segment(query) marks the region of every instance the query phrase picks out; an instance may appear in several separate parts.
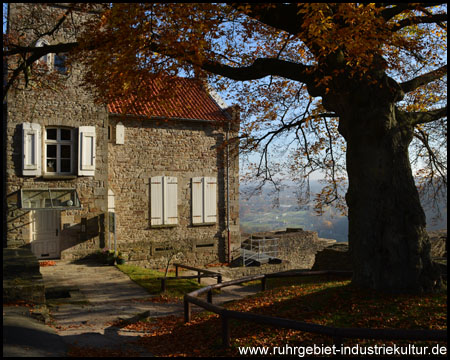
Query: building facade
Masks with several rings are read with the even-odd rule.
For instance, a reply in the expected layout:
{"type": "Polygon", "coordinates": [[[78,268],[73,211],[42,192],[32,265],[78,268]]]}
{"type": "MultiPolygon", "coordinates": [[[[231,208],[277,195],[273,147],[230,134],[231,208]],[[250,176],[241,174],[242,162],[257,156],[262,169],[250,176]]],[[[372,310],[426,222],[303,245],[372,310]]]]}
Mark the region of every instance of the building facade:
{"type": "MultiPolygon", "coordinates": [[[[174,86],[170,107],[165,108],[156,102],[127,106],[119,101],[104,105],[95,104],[92,96],[82,85],[83,67],[73,63],[69,74],[64,67],[64,54],[51,54],[38,61],[45,71],[51,73],[59,85],[57,90],[38,84],[10,89],[7,96],[5,114],[5,195],[6,247],[29,247],[38,258],[78,259],[105,248],[120,250],[129,262],[151,267],[160,267],[173,255],[192,264],[203,265],[213,262],[226,261],[229,250],[240,246],[239,225],[239,170],[237,145],[231,145],[225,140],[237,136],[239,124],[236,108],[224,108],[201,82],[193,79],[177,78],[156,86],[174,86]]],[[[31,11],[57,15],[64,11],[64,6],[25,4],[9,4],[9,29],[20,29],[24,13],[31,11]]],[[[30,40],[39,47],[73,40],[71,34],[63,30],[51,35],[30,40]]],[[[89,16],[83,13],[74,13],[74,19],[89,16]]]]}

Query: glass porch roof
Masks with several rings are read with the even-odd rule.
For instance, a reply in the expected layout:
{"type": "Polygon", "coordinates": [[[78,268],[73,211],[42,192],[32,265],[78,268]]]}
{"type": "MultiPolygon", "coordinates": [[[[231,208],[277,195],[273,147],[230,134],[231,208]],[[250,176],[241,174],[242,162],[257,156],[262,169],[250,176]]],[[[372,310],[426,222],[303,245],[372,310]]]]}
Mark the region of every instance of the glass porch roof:
{"type": "Polygon", "coordinates": [[[20,194],[20,207],[24,210],[70,210],[81,209],[81,205],[79,199],[76,189],[66,189],[56,188],[54,189],[21,189],[20,194]]]}

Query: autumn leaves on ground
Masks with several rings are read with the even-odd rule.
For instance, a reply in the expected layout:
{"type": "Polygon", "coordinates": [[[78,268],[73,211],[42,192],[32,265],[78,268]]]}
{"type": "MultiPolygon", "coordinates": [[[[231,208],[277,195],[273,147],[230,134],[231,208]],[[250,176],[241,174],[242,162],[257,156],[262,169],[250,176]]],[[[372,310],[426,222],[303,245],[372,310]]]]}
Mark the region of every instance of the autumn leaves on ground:
{"type": "MultiPolygon", "coordinates": [[[[416,296],[412,295],[385,295],[375,292],[363,291],[352,286],[348,280],[337,279],[328,281],[321,277],[306,278],[277,279],[269,282],[269,290],[226,305],[228,309],[249,312],[338,327],[385,328],[408,329],[432,329],[437,330],[446,329],[447,309],[447,293],[416,296]]],[[[129,330],[136,330],[145,334],[135,343],[157,356],[239,356],[238,347],[249,346],[271,347],[288,345],[293,346],[332,345],[332,338],[314,334],[238,321],[231,321],[231,347],[225,350],[221,346],[221,322],[217,314],[206,312],[195,314],[190,323],[185,324],[183,318],[174,316],[155,319],[150,318],[131,324],[126,325],[119,322],[114,325],[129,330]]],[[[75,356],[136,356],[128,352],[119,353],[106,349],[89,349],[72,347],[68,355],[75,356]]],[[[393,341],[374,341],[345,339],[345,345],[394,345],[393,341]]],[[[424,345],[434,346],[436,342],[415,342],[415,346],[424,345]]],[[[397,345],[408,345],[408,342],[396,341],[397,345]]]]}

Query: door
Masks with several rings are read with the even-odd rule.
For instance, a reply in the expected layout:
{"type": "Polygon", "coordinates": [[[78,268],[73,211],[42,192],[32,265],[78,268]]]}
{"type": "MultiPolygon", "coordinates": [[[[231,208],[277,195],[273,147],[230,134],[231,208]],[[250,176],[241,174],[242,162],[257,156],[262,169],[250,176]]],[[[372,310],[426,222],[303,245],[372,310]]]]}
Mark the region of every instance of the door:
{"type": "Polygon", "coordinates": [[[39,211],[31,211],[31,237],[32,235],[31,244],[31,249],[38,259],[59,258],[60,254],[59,238],[60,232],[60,210],[43,210],[39,211]]]}

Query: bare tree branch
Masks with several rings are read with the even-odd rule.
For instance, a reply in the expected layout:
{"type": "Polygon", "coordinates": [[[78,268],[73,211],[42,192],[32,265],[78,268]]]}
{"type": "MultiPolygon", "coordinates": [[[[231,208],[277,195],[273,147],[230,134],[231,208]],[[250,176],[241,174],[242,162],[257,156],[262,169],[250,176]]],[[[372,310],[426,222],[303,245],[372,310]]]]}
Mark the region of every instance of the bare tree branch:
{"type": "Polygon", "coordinates": [[[52,45],[46,45],[38,47],[34,46],[30,46],[10,45],[11,49],[4,52],[3,55],[6,56],[10,56],[18,54],[24,54],[33,53],[32,57],[37,57],[35,60],[45,55],[52,53],[67,52],[78,46],[78,42],[72,42],[68,43],[60,43],[52,45]]]}
{"type": "Polygon", "coordinates": [[[388,21],[397,15],[405,11],[417,9],[419,7],[425,8],[445,4],[445,2],[443,3],[385,3],[382,5],[386,6],[391,5],[393,6],[382,10],[381,14],[383,18],[387,21],[388,21]]]}
{"type": "Polygon", "coordinates": [[[426,149],[428,153],[430,168],[431,172],[431,176],[434,176],[434,169],[437,169],[436,170],[446,185],[447,185],[446,177],[444,173],[445,172],[445,166],[440,162],[435,153],[431,147],[428,141],[428,135],[423,131],[419,129],[414,134],[415,137],[420,140],[426,149]]]}
{"type": "MultiPolygon", "coordinates": [[[[279,76],[296,81],[302,82],[307,84],[312,83],[314,76],[313,75],[314,68],[310,66],[276,58],[258,58],[254,60],[253,64],[246,66],[238,67],[234,67],[213,61],[207,59],[200,63],[195,60],[191,60],[197,58],[196,54],[185,52],[183,55],[183,60],[192,65],[217,75],[223,76],[233,80],[243,81],[260,79],[270,75],[279,76]]],[[[156,42],[151,42],[146,46],[151,50],[165,56],[179,58],[179,53],[174,53],[173,46],[167,47],[160,43],[156,42]]]]}
{"type": "Polygon", "coordinates": [[[393,31],[397,31],[405,27],[406,27],[419,24],[431,23],[435,23],[439,24],[442,22],[447,21],[447,14],[434,14],[430,16],[417,16],[404,19],[398,22],[393,25],[393,31]]]}
{"type": "Polygon", "coordinates": [[[427,84],[442,77],[447,74],[447,65],[445,65],[435,70],[417,77],[408,81],[401,83],[400,85],[402,89],[405,93],[411,92],[419,87],[427,84]]]}
{"type": "Polygon", "coordinates": [[[409,119],[411,125],[416,126],[414,125],[429,123],[440,119],[447,116],[447,105],[443,108],[426,112],[415,112],[413,113],[397,110],[398,114],[405,117],[409,119]]]}
{"type": "Polygon", "coordinates": [[[311,67],[284,60],[272,58],[257,58],[252,65],[244,67],[236,68],[217,63],[210,62],[206,62],[200,65],[203,69],[219,75],[225,76],[231,79],[241,81],[259,79],[271,75],[279,76],[304,83],[310,83],[313,77],[311,75],[312,70],[311,67]]]}
{"type": "MultiPolygon", "coordinates": [[[[437,25],[446,31],[447,31],[447,26],[446,26],[441,22],[436,22],[437,25]]],[[[429,16],[430,16],[434,15],[426,9],[421,9],[422,12],[429,16]]]]}
{"type": "Polygon", "coordinates": [[[72,12],[73,9],[75,4],[72,4],[66,11],[52,29],[47,32],[42,34],[41,37],[48,36],[52,36],[61,26],[66,19],[68,15],[72,12]]]}

